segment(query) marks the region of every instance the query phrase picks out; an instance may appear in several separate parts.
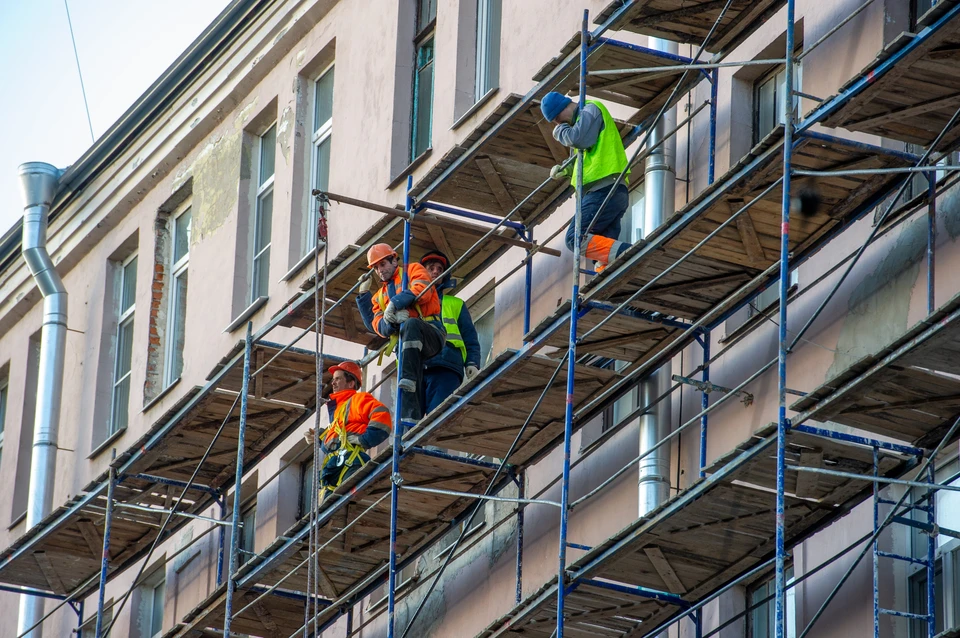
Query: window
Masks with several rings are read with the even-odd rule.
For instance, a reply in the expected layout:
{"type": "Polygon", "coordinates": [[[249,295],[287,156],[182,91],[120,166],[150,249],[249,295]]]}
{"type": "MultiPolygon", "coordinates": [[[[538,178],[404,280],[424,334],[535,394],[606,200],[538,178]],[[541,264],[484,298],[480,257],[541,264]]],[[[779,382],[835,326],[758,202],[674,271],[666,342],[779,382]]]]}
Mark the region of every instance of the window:
{"type": "Polygon", "coordinates": [[[108,436],[126,428],[128,422],[131,381],[131,368],[137,274],[137,256],[133,255],[123,262],[119,270],[119,299],[117,336],[115,354],[110,423],[108,436]]]}
{"type": "MultiPolygon", "coordinates": [[[[81,625],[79,633],[79,638],[97,638],[96,633],[96,608],[94,607],[92,615],[81,625]]],[[[104,629],[109,628],[112,621],[113,605],[112,599],[105,602],[103,617],[103,625],[104,629]]],[[[107,632],[104,638],[109,638],[111,632],[107,632]]]]}
{"type": "MultiPolygon", "coordinates": [[[[773,305],[779,302],[780,296],[780,283],[777,279],[758,295],[748,306],[748,317],[752,317],[761,314],[773,305]]],[[[789,272],[789,281],[788,290],[798,285],[798,270],[795,269],[789,272]]]]}
{"type": "Polygon", "coordinates": [[[619,240],[631,244],[638,242],[644,237],[644,231],[643,227],[645,210],[645,193],[644,184],[642,183],[629,192],[629,204],[626,212],[622,219],[619,240]]]}
{"type": "Polygon", "coordinates": [[[144,626],[146,630],[144,633],[148,638],[155,638],[161,635],[163,630],[164,607],[165,601],[165,582],[164,575],[161,571],[159,581],[153,583],[145,587],[144,596],[144,600],[145,612],[143,618],[145,622],[144,626]]]}
{"type": "MultiPolygon", "coordinates": [[[[332,124],[334,77],[334,67],[332,66],[323,72],[315,83],[314,94],[314,130],[312,138],[312,154],[311,189],[328,190],[329,186],[330,158],[332,139],[332,124]]],[[[317,246],[317,212],[315,199],[310,196],[305,239],[305,254],[317,246]]]]}
{"type": "Polygon", "coordinates": [[[241,525],[239,544],[239,565],[242,565],[250,559],[255,551],[256,521],[256,503],[253,503],[241,511],[240,521],[241,525]]]}
{"type": "Polygon", "coordinates": [[[911,0],[911,13],[910,18],[912,31],[916,32],[918,21],[932,8],[938,4],[938,0],[911,0]]]}
{"type": "Polygon", "coordinates": [[[469,311],[477,333],[481,352],[480,357],[480,367],[482,368],[489,363],[492,358],[495,333],[495,291],[491,290],[484,294],[474,303],[470,304],[469,311]]]}
{"type": "Polygon", "coordinates": [[[271,245],[276,138],[276,127],[274,123],[259,139],[259,163],[253,241],[253,265],[252,272],[251,303],[262,297],[268,296],[269,286],[270,249],[271,245]]]}
{"type": "Polygon", "coordinates": [[[432,121],[434,74],[434,53],[437,0],[419,0],[414,42],[414,63],[411,160],[416,159],[431,147],[432,137],[432,121]]]}
{"type": "MultiPolygon", "coordinates": [[[[786,75],[784,66],[780,66],[760,78],[754,85],[754,144],[756,144],[779,125],[784,123],[784,103],[786,99],[786,75]]],[[[802,89],[802,66],[795,62],[794,85],[796,92],[802,89]]],[[[793,108],[796,112],[799,102],[799,98],[795,96],[793,108]]]]}
{"type": "MultiPolygon", "coordinates": [[[[747,637],[752,638],[771,638],[777,635],[776,631],[775,578],[772,577],[748,589],[748,607],[757,606],[749,611],[747,618],[747,637]]],[[[794,638],[796,634],[796,620],[795,593],[794,588],[786,589],[785,632],[786,638],[794,638]]],[[[789,585],[793,580],[793,566],[787,566],[785,573],[785,582],[789,585]]]]}
{"type": "Polygon", "coordinates": [[[301,464],[300,475],[300,487],[298,517],[301,519],[309,514],[313,505],[313,496],[315,480],[315,470],[314,459],[312,458],[301,464]]]}
{"type": "Polygon", "coordinates": [[[192,210],[188,208],[174,218],[171,263],[170,303],[168,310],[167,342],[165,351],[164,386],[168,386],[180,378],[183,368],[183,360],[188,280],[188,272],[192,219],[192,210]]]}
{"type": "Polygon", "coordinates": [[[475,81],[475,100],[479,100],[489,91],[497,87],[499,80],[500,46],[501,0],[477,0],[476,72],[475,81]]]}
{"type": "MultiPolygon", "coordinates": [[[[925,567],[909,578],[909,612],[917,614],[927,614],[927,573],[925,567]]],[[[944,596],[943,559],[937,559],[935,569],[935,595],[936,599],[935,626],[935,634],[940,634],[944,629],[944,596]]],[[[910,619],[910,638],[923,638],[927,636],[927,620],[910,619]]]]}
{"type": "Polygon", "coordinates": [[[8,386],[8,382],[6,378],[0,379],[0,461],[2,461],[5,425],[7,408],[8,386]]]}

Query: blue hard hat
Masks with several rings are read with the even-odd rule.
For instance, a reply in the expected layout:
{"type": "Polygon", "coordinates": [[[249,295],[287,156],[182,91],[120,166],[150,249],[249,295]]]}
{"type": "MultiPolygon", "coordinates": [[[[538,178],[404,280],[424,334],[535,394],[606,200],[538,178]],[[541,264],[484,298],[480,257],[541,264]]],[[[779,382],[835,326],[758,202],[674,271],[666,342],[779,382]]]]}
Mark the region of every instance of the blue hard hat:
{"type": "Polygon", "coordinates": [[[571,99],[557,92],[549,92],[543,99],[540,105],[542,113],[545,119],[552,122],[563,110],[568,105],[572,103],[571,99]]]}

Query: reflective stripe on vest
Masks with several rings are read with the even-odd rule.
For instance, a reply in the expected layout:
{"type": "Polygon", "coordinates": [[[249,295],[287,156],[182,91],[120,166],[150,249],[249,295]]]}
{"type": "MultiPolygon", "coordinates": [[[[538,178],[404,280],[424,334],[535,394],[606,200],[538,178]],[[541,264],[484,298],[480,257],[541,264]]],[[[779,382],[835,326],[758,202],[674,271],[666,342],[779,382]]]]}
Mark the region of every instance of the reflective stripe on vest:
{"type": "MultiPolygon", "coordinates": [[[[628,164],[627,158],[621,137],[616,124],[606,107],[600,102],[593,100],[587,100],[586,104],[592,104],[598,108],[602,114],[604,126],[600,133],[596,144],[584,152],[585,159],[583,181],[585,185],[612,175],[618,175],[628,164]]],[[[577,167],[580,161],[579,152],[571,179],[571,184],[576,188],[577,174],[577,167]]],[[[629,183],[625,176],[623,184],[629,183]]]]}
{"type": "Polygon", "coordinates": [[[453,296],[446,295],[442,297],[442,322],[447,334],[446,343],[459,349],[465,363],[467,358],[467,352],[466,347],[459,329],[458,319],[465,303],[460,299],[453,296]]]}

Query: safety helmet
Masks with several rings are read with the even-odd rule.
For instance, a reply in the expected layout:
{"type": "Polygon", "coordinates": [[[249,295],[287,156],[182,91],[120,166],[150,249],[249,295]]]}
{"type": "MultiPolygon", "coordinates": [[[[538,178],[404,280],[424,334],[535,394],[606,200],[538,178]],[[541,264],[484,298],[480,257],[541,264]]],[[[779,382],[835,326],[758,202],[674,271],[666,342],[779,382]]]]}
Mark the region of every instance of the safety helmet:
{"type": "Polygon", "coordinates": [[[337,371],[342,371],[355,379],[358,387],[360,387],[361,383],[362,374],[360,366],[355,361],[344,361],[344,362],[334,365],[328,368],[328,371],[331,375],[337,371]]]}
{"type": "Polygon", "coordinates": [[[392,256],[397,258],[397,252],[388,244],[384,243],[380,243],[372,246],[367,252],[368,268],[373,268],[376,264],[385,259],[392,256]]]}
{"type": "Polygon", "coordinates": [[[425,266],[428,263],[432,261],[439,261],[445,269],[449,268],[449,261],[446,255],[439,251],[434,250],[428,252],[419,260],[420,264],[425,266]]]}

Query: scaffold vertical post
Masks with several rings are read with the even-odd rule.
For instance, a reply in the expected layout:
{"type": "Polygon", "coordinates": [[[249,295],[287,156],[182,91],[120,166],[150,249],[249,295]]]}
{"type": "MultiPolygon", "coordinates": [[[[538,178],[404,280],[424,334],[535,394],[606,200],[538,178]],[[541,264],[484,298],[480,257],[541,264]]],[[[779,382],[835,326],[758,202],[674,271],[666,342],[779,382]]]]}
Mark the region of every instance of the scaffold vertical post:
{"type": "Polygon", "coordinates": [[[879,455],[877,446],[872,446],[873,458],[873,474],[874,478],[873,487],[873,529],[875,537],[873,543],[873,614],[874,638],[879,638],[879,620],[880,616],[879,597],[879,537],[875,535],[880,524],[879,515],[880,494],[879,493],[879,455]]]}
{"type": "MultiPolygon", "coordinates": [[[[104,624],[105,590],[109,566],[109,552],[113,518],[114,504],[114,491],[117,480],[116,469],[111,465],[108,476],[107,499],[104,523],[100,577],[95,628],[95,636],[99,637],[103,634],[104,624]]],[[[115,449],[113,454],[115,458],[115,449]]]]}
{"type": "MultiPolygon", "coordinates": [[[[936,551],[937,547],[936,522],[936,504],[937,492],[927,489],[928,500],[927,505],[927,523],[931,532],[927,535],[926,581],[927,638],[933,638],[936,634],[936,551]]],[[[932,487],[936,482],[935,459],[931,457],[927,470],[929,483],[932,487]]]]}
{"type": "Polygon", "coordinates": [[[81,598],[78,602],[75,608],[75,610],[78,616],[78,624],[76,632],[77,636],[82,636],[82,627],[84,620],[84,602],[81,598]]]}
{"type": "Polygon", "coordinates": [[[927,220],[928,226],[927,249],[927,308],[928,314],[932,314],[935,309],[935,247],[937,234],[936,229],[936,172],[925,173],[928,181],[928,209],[927,220]]]}
{"type": "Polygon", "coordinates": [[[353,614],[353,606],[348,608],[346,618],[346,630],[345,637],[350,638],[353,633],[353,625],[354,621],[353,614]]]}
{"type": "MultiPolygon", "coordinates": [[[[569,490],[573,420],[573,403],[576,361],[577,328],[579,309],[579,293],[580,267],[582,248],[582,217],[584,154],[582,150],[578,150],[578,159],[576,165],[576,208],[574,216],[574,236],[570,318],[568,345],[563,454],[559,541],[557,620],[556,638],[564,638],[564,604],[567,591],[565,574],[566,567],[567,529],[569,510],[569,490]]],[[[589,12],[584,9],[581,31],[580,66],[578,112],[582,110],[585,104],[586,74],[587,53],[589,45],[588,22],[589,12]]]]}
{"type": "MultiPolygon", "coordinates": [[[[704,469],[707,461],[707,439],[708,415],[706,412],[709,407],[709,394],[706,390],[706,385],[704,389],[701,393],[701,399],[702,413],[700,420],[700,444],[699,467],[699,475],[702,479],[705,475],[704,469]]],[[[702,348],[703,364],[702,379],[705,385],[709,382],[710,338],[710,332],[708,331],[702,335],[702,348]]]]}
{"type": "MultiPolygon", "coordinates": [[[[522,505],[518,503],[517,514],[516,564],[516,587],[515,600],[516,604],[520,604],[522,597],[522,564],[524,536],[524,509],[522,505]]],[[[525,475],[521,474],[517,477],[518,493],[518,498],[522,499],[525,498],[525,475]]]]}
{"type": "MultiPolygon", "coordinates": [[[[399,383],[402,366],[402,341],[397,341],[397,383],[394,418],[393,444],[391,470],[391,493],[389,562],[388,585],[388,619],[387,638],[393,638],[395,634],[395,620],[397,551],[396,553],[399,491],[401,444],[403,431],[402,412],[402,391],[399,383]]],[[[404,222],[404,230],[401,281],[401,290],[406,290],[408,286],[408,274],[410,243],[410,219],[408,215],[404,222]]],[[[412,188],[412,176],[408,176],[405,208],[406,212],[412,212],[413,208],[410,192],[412,188]]]]}
{"type": "MultiPolygon", "coordinates": [[[[526,335],[530,329],[530,315],[532,299],[531,300],[532,290],[533,254],[528,251],[527,260],[525,264],[525,282],[524,305],[523,334],[526,335]]],[[[533,228],[527,230],[526,241],[533,243],[533,228]]]]}
{"type": "Polygon", "coordinates": [[[249,385],[252,344],[252,322],[248,322],[247,326],[243,364],[243,374],[241,388],[239,421],[237,435],[237,456],[235,473],[233,507],[231,515],[231,539],[227,575],[227,588],[224,617],[224,636],[230,637],[233,611],[233,599],[236,587],[235,573],[239,565],[239,551],[240,537],[242,532],[240,528],[241,488],[243,472],[245,445],[245,434],[247,422],[249,385]]]}
{"type": "Polygon", "coordinates": [[[785,547],[785,440],[787,428],[786,405],[787,307],[789,275],[789,224],[791,200],[791,178],[794,129],[794,92],[795,0],[786,0],[785,93],[783,118],[784,122],[781,245],[780,256],[778,355],[778,392],[779,396],[778,415],[776,499],[775,580],[775,606],[776,638],[787,638],[785,630],[786,602],[785,575],[786,552],[785,547]]]}
{"type": "MultiPolygon", "coordinates": [[[[715,161],[717,130],[717,107],[718,95],[719,69],[714,69],[710,77],[711,90],[709,115],[710,119],[709,124],[708,174],[708,185],[712,184],[715,180],[715,161]]],[[[687,144],[691,143],[688,139],[687,144]]]]}
{"type": "MultiPolygon", "coordinates": [[[[226,526],[220,526],[218,542],[218,547],[216,573],[216,582],[218,587],[222,584],[223,576],[224,553],[226,537],[226,526]]],[[[220,519],[226,521],[227,517],[226,498],[224,494],[216,498],[220,507],[220,519]]]]}

